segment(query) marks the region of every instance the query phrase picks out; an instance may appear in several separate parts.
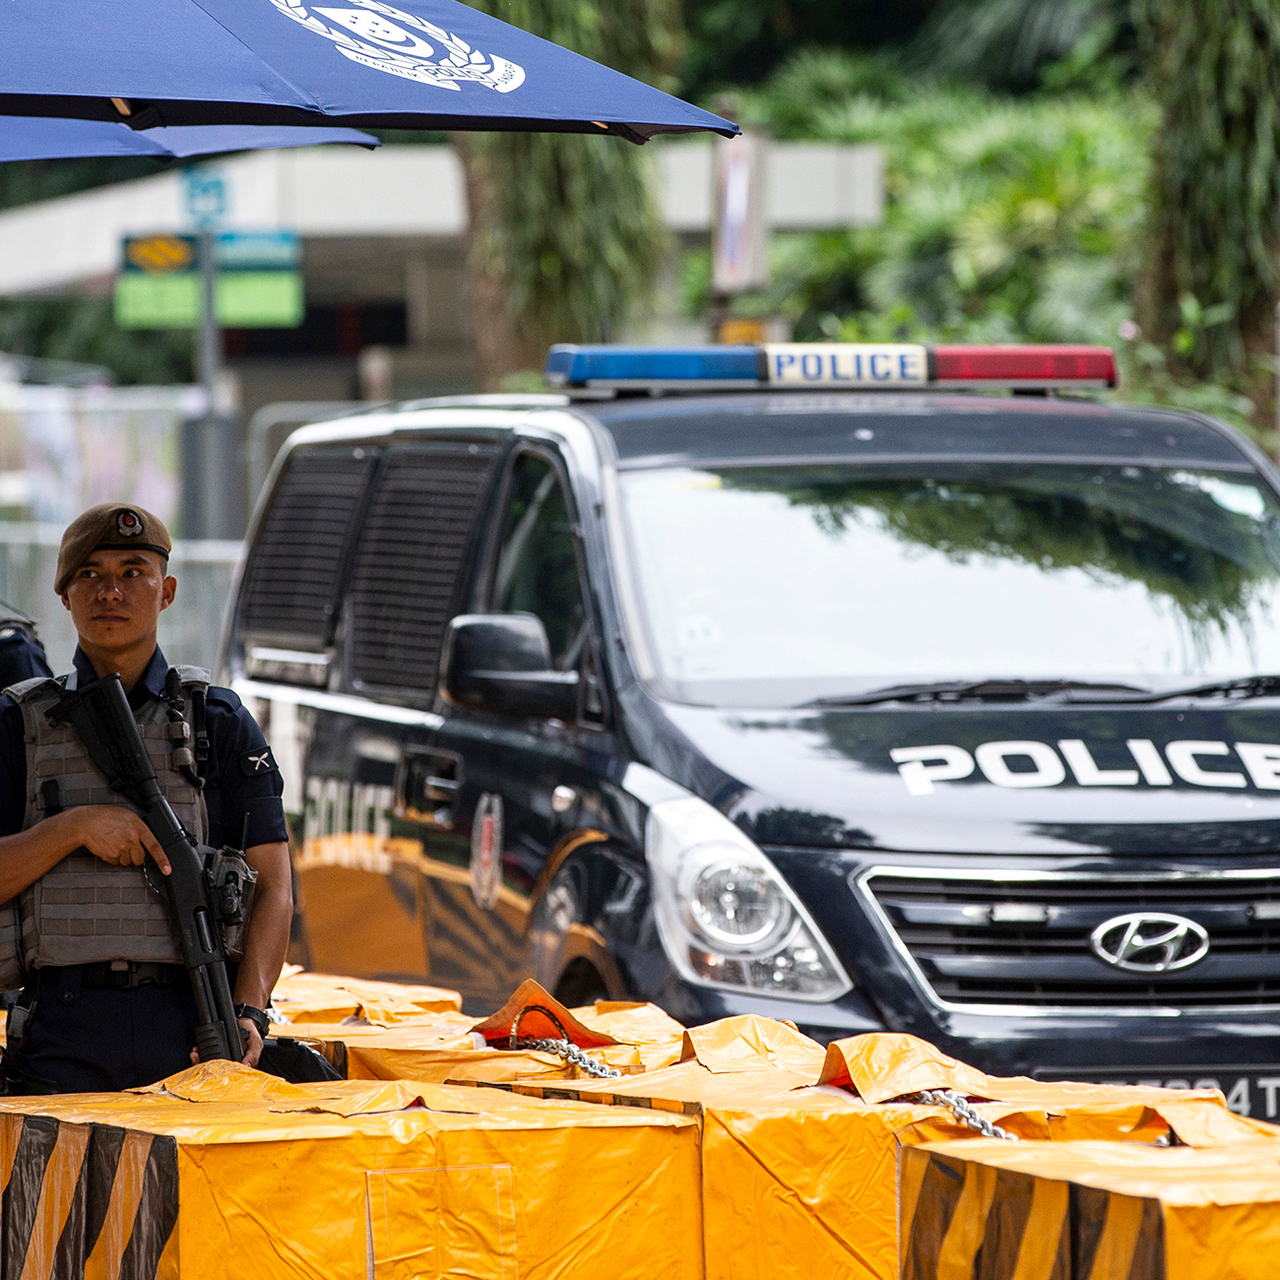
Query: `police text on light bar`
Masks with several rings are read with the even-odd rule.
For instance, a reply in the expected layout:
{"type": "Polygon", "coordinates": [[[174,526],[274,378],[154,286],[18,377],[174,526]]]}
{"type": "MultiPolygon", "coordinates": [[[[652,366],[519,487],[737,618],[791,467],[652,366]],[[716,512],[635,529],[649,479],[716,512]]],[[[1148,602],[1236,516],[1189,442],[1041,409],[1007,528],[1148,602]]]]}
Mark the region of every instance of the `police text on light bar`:
{"type": "Polygon", "coordinates": [[[1110,348],[1066,345],[932,346],[909,344],[772,343],[755,346],[652,347],[559,345],[551,348],[546,367],[547,382],[553,386],[624,390],[744,390],[756,388],[853,388],[864,389],[974,387],[1046,389],[1053,387],[1115,387],[1117,378],[1114,355],[1110,348]]]}
{"type": "Polygon", "coordinates": [[[921,385],[929,383],[928,351],[922,344],[881,344],[789,343],[785,344],[768,344],[760,348],[764,355],[768,382],[837,385],[845,383],[885,386],[921,385]]]}

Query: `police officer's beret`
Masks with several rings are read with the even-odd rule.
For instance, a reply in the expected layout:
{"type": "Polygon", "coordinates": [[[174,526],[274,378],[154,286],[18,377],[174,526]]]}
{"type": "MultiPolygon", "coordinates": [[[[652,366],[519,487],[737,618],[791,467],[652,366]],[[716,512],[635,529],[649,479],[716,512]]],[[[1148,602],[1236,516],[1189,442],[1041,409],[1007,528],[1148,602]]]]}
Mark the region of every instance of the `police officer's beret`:
{"type": "Polygon", "coordinates": [[[63,594],[73,574],[93,552],[101,549],[138,550],[151,551],[167,558],[171,551],[171,538],[163,521],[154,514],[139,507],[111,503],[97,505],[85,511],[69,525],[62,536],[56,568],[55,593],[63,594]]]}

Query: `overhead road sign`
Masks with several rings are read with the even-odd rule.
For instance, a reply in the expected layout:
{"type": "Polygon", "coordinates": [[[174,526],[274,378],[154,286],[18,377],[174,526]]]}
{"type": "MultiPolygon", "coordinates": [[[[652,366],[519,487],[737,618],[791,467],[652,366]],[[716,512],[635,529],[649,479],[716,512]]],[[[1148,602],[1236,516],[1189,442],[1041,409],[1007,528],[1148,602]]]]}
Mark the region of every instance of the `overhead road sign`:
{"type": "MultiPolygon", "coordinates": [[[[216,320],[224,328],[298,327],[306,310],[300,266],[301,254],[299,238],[290,231],[226,232],[214,236],[216,320]]],[[[203,311],[198,236],[164,234],[125,238],[115,290],[115,322],[125,328],[197,328],[203,311]]]]}
{"type": "Polygon", "coordinates": [[[97,156],[144,156],[159,159],[176,159],[254,149],[294,148],[334,143],[350,143],[373,149],[381,144],[375,136],[352,129],[285,126],[221,125],[142,129],[108,121],[27,116],[6,119],[0,134],[0,162],[97,156]]]}
{"type": "Polygon", "coordinates": [[[135,128],[208,124],[343,124],[372,127],[608,133],[641,143],[655,134],[711,130],[730,137],[739,132],[735,124],[453,0],[342,0],[336,5],[308,0],[12,0],[0,10],[0,39],[6,52],[0,71],[0,115],[77,116],[126,123],[135,128]]]}
{"type": "Polygon", "coordinates": [[[755,345],[666,348],[659,347],[556,345],[549,352],[545,378],[551,386],[622,390],[811,389],[996,388],[1038,390],[1058,387],[1105,388],[1116,386],[1117,372],[1113,351],[1104,347],[1061,345],[967,346],[955,345],[801,343],[772,343],[755,345]]]}

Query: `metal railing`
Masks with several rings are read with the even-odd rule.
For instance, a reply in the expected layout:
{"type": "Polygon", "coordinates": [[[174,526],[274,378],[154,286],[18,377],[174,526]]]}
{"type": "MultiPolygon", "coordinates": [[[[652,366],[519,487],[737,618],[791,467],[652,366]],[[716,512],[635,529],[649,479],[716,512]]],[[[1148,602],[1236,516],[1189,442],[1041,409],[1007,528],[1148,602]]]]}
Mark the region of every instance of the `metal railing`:
{"type": "MultiPolygon", "coordinates": [[[[159,643],[170,663],[189,663],[215,669],[222,625],[243,544],[238,541],[180,541],[174,544],[169,570],[179,581],[174,605],[160,617],[159,643]]],[[[68,670],[76,639],[70,616],[53,590],[54,573],[62,529],[59,524],[0,524],[0,597],[35,618],[55,672],[68,670]]]]}

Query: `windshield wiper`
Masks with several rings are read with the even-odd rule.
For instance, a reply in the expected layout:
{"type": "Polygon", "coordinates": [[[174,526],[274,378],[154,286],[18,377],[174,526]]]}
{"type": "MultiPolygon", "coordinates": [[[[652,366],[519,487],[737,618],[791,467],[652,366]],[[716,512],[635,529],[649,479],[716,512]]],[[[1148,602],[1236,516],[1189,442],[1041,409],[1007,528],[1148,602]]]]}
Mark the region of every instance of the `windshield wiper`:
{"type": "Polygon", "coordinates": [[[1161,690],[1146,690],[1130,694],[1124,693],[1104,699],[1067,694],[1065,701],[1076,702],[1113,701],[1128,704],[1151,704],[1179,698],[1218,697],[1242,699],[1273,696],[1280,696],[1280,675],[1258,675],[1161,690]]]}
{"type": "Polygon", "coordinates": [[[986,679],[977,681],[945,681],[895,685],[856,694],[821,697],[799,704],[804,707],[831,708],[872,705],[887,702],[1024,701],[1061,695],[1074,702],[1076,692],[1088,691],[1100,695],[1098,700],[1118,696],[1117,700],[1140,701],[1154,696],[1150,690],[1122,683],[1059,679],[1028,680],[1020,679],[986,679]]]}

